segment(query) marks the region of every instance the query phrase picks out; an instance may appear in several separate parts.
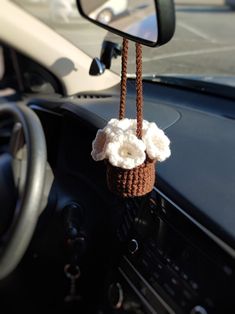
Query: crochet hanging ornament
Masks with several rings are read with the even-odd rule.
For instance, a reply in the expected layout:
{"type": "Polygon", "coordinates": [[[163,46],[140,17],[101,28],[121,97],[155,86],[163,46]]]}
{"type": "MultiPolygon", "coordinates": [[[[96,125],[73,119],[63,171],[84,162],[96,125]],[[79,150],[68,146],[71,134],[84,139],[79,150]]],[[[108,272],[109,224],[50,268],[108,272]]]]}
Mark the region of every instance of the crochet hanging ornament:
{"type": "Polygon", "coordinates": [[[157,161],[163,161],[170,156],[169,140],[162,130],[158,128],[154,122],[149,122],[143,119],[143,100],[142,77],[142,45],[136,42],[136,119],[129,119],[125,118],[127,82],[128,39],[123,39],[122,64],[121,92],[120,99],[119,119],[111,119],[104,128],[98,131],[95,139],[92,144],[92,150],[91,155],[95,161],[106,160],[107,170],[107,183],[110,190],[114,193],[122,197],[131,197],[142,196],[150,192],[153,188],[155,181],[155,167],[157,161]]]}

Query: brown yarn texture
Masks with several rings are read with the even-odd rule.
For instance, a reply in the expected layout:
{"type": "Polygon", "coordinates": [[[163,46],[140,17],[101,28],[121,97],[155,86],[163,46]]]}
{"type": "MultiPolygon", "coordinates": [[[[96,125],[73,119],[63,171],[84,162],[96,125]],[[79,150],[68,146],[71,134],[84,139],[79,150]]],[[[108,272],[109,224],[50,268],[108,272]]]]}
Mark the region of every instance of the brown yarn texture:
{"type": "Polygon", "coordinates": [[[125,118],[126,101],[127,89],[127,72],[128,54],[128,40],[125,38],[123,38],[122,56],[122,60],[121,79],[121,87],[120,100],[119,119],[120,120],[124,118],[125,118]]]}
{"type": "Polygon", "coordinates": [[[129,170],[116,167],[113,166],[109,163],[107,163],[107,183],[110,190],[114,193],[122,197],[129,197],[142,196],[150,192],[153,188],[155,180],[155,163],[151,160],[146,160],[143,164],[133,169],[129,170]]]}
{"type": "MultiPolygon", "coordinates": [[[[129,197],[142,196],[150,192],[153,188],[155,181],[155,162],[147,157],[143,164],[130,170],[112,166],[108,161],[107,164],[107,183],[110,190],[114,193],[122,197],[129,197]]],[[[136,42],[136,114],[137,124],[136,135],[140,140],[142,137],[143,111],[143,97],[142,74],[142,45],[136,42]]],[[[123,40],[122,61],[121,90],[120,101],[119,120],[125,118],[126,106],[127,82],[127,73],[128,51],[128,40],[124,38],[123,40]]]]}

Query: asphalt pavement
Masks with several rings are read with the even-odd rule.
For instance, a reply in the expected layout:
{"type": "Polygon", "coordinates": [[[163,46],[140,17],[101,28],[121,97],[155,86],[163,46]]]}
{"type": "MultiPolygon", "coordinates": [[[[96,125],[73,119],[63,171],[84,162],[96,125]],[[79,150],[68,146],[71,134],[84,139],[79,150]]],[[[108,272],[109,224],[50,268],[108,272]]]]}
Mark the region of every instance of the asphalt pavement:
{"type": "Polygon", "coordinates": [[[144,71],[151,73],[174,73],[212,75],[235,75],[235,38],[234,34],[235,24],[235,13],[225,6],[216,4],[216,5],[201,6],[179,5],[176,6],[176,12],[177,22],[175,35],[171,42],[160,48],[144,50],[144,71]]]}

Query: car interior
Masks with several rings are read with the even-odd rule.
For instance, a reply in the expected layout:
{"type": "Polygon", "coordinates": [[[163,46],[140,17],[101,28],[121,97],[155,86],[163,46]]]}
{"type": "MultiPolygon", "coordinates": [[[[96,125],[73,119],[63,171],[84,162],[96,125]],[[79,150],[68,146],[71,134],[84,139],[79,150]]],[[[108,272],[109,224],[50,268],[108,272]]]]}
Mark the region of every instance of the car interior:
{"type": "MultiPolygon", "coordinates": [[[[106,162],[94,162],[91,156],[91,146],[98,129],[102,129],[111,118],[117,117],[121,84],[102,90],[81,92],[71,97],[65,94],[63,84],[51,71],[0,38],[4,73],[0,81],[0,194],[0,297],[2,313],[42,313],[50,310],[57,313],[108,314],[114,313],[201,314],[232,314],[235,310],[235,232],[234,189],[235,185],[234,166],[235,162],[234,125],[235,114],[233,89],[228,86],[222,93],[219,89],[211,90],[209,84],[202,90],[195,81],[194,88],[173,84],[167,80],[149,80],[143,77],[144,116],[146,120],[154,121],[171,140],[171,157],[164,163],[156,163],[156,177],[153,190],[143,196],[124,198],[114,194],[106,186],[106,162]]],[[[159,23],[169,30],[160,27],[157,45],[168,41],[172,35],[163,2],[159,0],[159,23]]],[[[127,78],[126,117],[135,117],[136,85],[135,78],[127,78]]],[[[174,14],[173,1],[164,1],[170,5],[171,14],[174,14]]],[[[127,35],[127,39],[138,41],[134,35],[127,35]]],[[[148,39],[143,39],[142,44],[149,44],[148,39]]],[[[86,2],[78,0],[78,7],[86,2]]],[[[85,11],[80,8],[80,13],[85,16],[85,11]]]]}

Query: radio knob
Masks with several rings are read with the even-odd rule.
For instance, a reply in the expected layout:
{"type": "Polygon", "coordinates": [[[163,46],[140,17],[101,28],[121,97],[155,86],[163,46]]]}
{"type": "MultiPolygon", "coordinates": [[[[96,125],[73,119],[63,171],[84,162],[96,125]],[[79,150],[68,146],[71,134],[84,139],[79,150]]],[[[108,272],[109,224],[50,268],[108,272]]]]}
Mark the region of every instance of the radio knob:
{"type": "Polygon", "coordinates": [[[108,293],[109,299],[110,304],[113,309],[117,309],[121,308],[121,307],[123,303],[123,299],[124,295],[123,296],[123,291],[122,287],[120,283],[117,282],[110,285],[108,293]]]}
{"type": "Polygon", "coordinates": [[[199,305],[195,306],[191,311],[190,314],[208,314],[205,308],[199,305]]]}
{"type": "Polygon", "coordinates": [[[132,239],[128,244],[128,249],[131,254],[135,254],[138,250],[139,249],[139,245],[137,241],[138,240],[132,239]]]}

